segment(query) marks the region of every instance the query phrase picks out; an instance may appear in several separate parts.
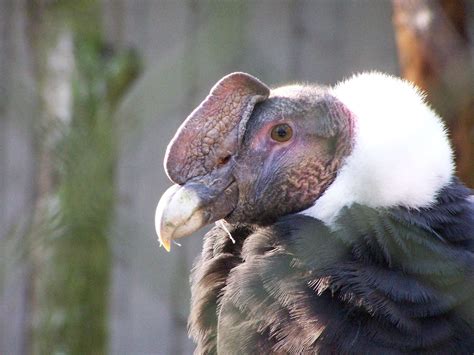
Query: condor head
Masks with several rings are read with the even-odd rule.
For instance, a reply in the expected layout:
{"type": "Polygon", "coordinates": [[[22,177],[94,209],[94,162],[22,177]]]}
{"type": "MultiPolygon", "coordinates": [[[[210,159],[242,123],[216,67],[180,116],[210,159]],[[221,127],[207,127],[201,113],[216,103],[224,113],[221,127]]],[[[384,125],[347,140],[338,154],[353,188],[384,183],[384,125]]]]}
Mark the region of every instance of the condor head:
{"type": "Polygon", "coordinates": [[[165,168],[170,179],[176,184],[168,189],[159,201],[155,217],[156,230],[163,246],[169,251],[171,241],[189,235],[205,225],[223,219],[230,223],[239,223],[263,225],[271,223],[284,215],[301,211],[313,205],[335,179],[345,159],[351,152],[353,145],[353,117],[341,102],[323,87],[298,85],[283,87],[271,90],[256,78],[244,73],[233,73],[222,78],[212,89],[209,95],[186,119],[168,146],[165,162],[165,168]]]}

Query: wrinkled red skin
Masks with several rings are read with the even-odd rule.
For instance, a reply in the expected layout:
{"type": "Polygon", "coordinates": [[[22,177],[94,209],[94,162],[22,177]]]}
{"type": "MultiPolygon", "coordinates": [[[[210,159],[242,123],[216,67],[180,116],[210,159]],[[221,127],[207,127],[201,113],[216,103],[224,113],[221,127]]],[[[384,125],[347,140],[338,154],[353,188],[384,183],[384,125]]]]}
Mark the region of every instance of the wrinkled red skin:
{"type": "Polygon", "coordinates": [[[255,104],[267,98],[269,94],[269,89],[257,79],[244,73],[233,73],[223,78],[214,86],[206,99],[192,112],[179,129],[168,148],[165,160],[166,171],[170,179],[177,184],[183,184],[193,178],[207,174],[221,165],[222,160],[231,155],[235,154],[238,147],[241,129],[250,115],[255,104]]]}

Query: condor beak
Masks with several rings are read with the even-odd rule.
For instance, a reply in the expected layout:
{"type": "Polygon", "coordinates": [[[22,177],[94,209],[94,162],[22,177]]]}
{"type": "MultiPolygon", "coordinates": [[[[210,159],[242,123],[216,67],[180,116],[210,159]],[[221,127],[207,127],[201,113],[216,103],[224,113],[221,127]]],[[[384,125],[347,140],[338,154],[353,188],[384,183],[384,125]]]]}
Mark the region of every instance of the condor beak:
{"type": "Polygon", "coordinates": [[[169,188],[162,196],[157,206],[155,216],[155,227],[161,244],[169,253],[172,240],[188,236],[202,227],[225,217],[234,209],[238,197],[236,184],[232,183],[224,188],[213,186],[209,187],[201,183],[188,183],[182,186],[176,185],[169,188]]]}
{"type": "Polygon", "coordinates": [[[207,97],[186,119],[175,134],[167,149],[165,160],[165,171],[172,182],[179,184],[168,189],[158,204],[155,216],[155,225],[161,244],[169,251],[172,240],[188,235],[205,225],[226,217],[233,211],[238,201],[238,189],[232,174],[233,165],[231,160],[221,161],[232,156],[237,152],[246,124],[256,104],[265,100],[270,94],[270,88],[249,74],[238,72],[227,75],[216,83],[207,97]]]}
{"type": "Polygon", "coordinates": [[[195,191],[184,186],[174,185],[167,190],[163,195],[158,204],[155,215],[155,227],[161,244],[169,253],[171,241],[190,234],[202,227],[205,223],[205,212],[200,208],[202,204],[201,200],[195,191]]]}

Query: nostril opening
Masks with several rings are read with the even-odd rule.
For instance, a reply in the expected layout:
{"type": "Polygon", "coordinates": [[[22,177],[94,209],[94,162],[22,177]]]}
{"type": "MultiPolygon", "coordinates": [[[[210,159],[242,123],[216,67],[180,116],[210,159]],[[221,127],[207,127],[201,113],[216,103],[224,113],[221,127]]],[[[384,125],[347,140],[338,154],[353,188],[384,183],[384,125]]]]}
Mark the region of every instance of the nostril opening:
{"type": "Polygon", "coordinates": [[[224,165],[228,163],[231,157],[232,156],[228,155],[224,157],[219,159],[218,164],[220,166],[224,165]]]}

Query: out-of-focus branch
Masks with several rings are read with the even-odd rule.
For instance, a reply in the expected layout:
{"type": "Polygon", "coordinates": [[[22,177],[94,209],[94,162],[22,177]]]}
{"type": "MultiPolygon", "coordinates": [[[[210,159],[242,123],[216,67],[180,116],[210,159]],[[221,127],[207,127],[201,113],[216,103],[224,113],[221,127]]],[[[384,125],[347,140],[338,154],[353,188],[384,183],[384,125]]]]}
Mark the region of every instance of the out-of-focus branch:
{"type": "Polygon", "coordinates": [[[467,34],[467,6],[463,0],[393,0],[393,18],[399,55],[400,67],[402,76],[413,82],[427,92],[428,100],[437,112],[445,119],[450,131],[456,154],[458,174],[462,180],[470,186],[474,187],[474,71],[470,54],[470,47],[467,34]]]}

